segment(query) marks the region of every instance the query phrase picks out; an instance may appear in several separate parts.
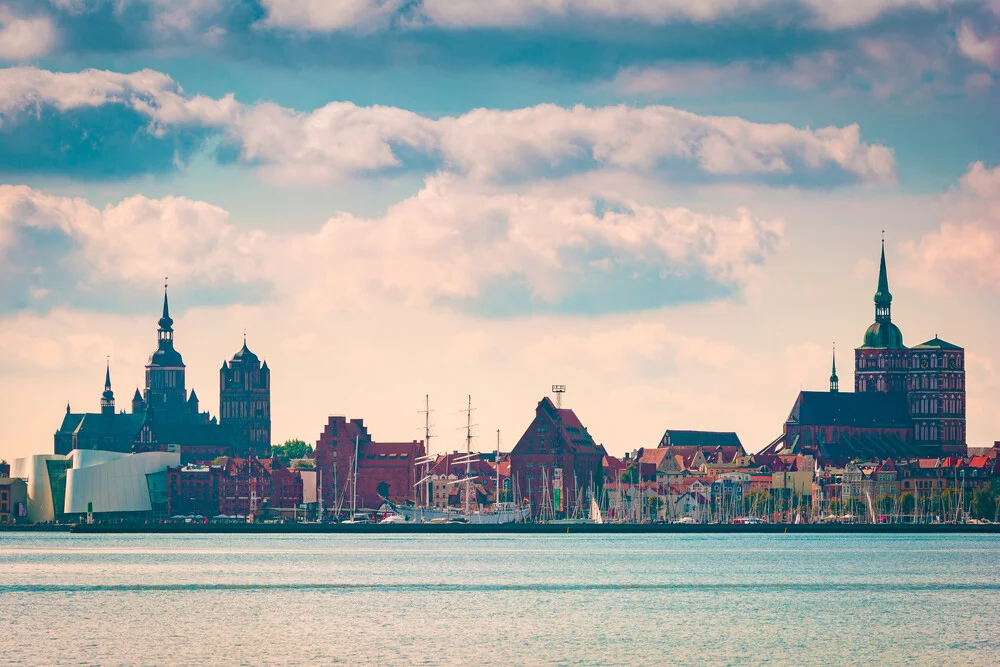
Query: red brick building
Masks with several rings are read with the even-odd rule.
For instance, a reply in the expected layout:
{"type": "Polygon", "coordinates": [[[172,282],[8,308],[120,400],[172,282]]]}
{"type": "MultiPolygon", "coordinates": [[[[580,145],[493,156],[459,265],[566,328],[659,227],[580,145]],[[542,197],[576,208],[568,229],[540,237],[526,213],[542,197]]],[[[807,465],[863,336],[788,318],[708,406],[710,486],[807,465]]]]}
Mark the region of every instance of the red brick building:
{"type": "Polygon", "coordinates": [[[321,481],[324,510],[328,512],[349,511],[354,491],[351,485],[357,448],[357,508],[377,509],[386,497],[395,502],[413,501],[415,494],[414,485],[419,479],[414,461],[424,455],[424,443],[420,441],[397,443],[378,443],[373,441],[361,418],[348,420],[345,416],[331,416],[316,444],[314,457],[321,481]]]}
{"type": "Polygon", "coordinates": [[[198,515],[206,517],[213,517],[219,514],[219,495],[218,491],[219,469],[206,466],[188,466],[184,467],[167,468],[167,517],[198,515]]]}
{"type": "Polygon", "coordinates": [[[580,509],[589,509],[589,490],[599,495],[603,482],[603,462],[606,452],[602,446],[597,444],[572,410],[557,408],[547,396],[539,402],[534,418],[510,454],[511,476],[516,497],[529,499],[535,517],[550,508],[554,516],[572,516],[580,509]]]}
{"type": "Polygon", "coordinates": [[[267,511],[292,510],[302,503],[303,491],[301,478],[293,471],[286,467],[277,459],[259,459],[252,457],[246,459],[232,458],[223,459],[218,469],[219,512],[228,515],[261,517],[267,511]]]}

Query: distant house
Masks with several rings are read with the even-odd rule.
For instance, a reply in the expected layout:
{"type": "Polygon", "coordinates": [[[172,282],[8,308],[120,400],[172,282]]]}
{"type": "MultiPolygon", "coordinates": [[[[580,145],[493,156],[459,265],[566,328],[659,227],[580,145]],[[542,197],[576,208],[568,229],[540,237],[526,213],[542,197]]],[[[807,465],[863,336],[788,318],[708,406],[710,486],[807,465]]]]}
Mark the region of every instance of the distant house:
{"type": "Polygon", "coordinates": [[[606,454],[604,447],[596,443],[573,410],[557,408],[547,396],[538,403],[534,418],[510,454],[512,484],[518,497],[529,499],[534,516],[550,513],[554,516],[573,516],[589,509],[590,491],[598,495],[605,479],[603,465],[606,454]]]}

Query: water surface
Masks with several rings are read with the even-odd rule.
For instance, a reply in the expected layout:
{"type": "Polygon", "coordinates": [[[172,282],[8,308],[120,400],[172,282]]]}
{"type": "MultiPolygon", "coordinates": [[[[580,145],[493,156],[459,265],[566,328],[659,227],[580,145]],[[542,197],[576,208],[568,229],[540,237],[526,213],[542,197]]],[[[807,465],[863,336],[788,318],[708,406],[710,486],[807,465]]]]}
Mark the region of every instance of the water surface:
{"type": "Polygon", "coordinates": [[[272,664],[291,663],[472,664],[476,663],[665,664],[1000,664],[1000,536],[820,535],[545,535],[471,536],[73,535],[58,533],[0,533],[0,662],[7,664],[272,664]]]}

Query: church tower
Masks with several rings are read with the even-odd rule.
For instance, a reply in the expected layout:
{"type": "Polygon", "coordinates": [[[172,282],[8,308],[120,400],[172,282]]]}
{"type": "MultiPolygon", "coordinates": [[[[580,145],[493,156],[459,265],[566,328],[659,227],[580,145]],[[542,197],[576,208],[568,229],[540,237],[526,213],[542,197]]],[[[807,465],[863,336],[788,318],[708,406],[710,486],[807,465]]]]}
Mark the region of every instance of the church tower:
{"type": "Polygon", "coordinates": [[[167,290],[165,285],[162,314],[158,322],[158,341],[157,350],[152,353],[146,366],[144,399],[145,407],[153,410],[158,419],[170,420],[181,419],[186,411],[187,394],[185,386],[185,365],[180,354],[174,349],[172,321],[169,312],[167,290]]]}
{"type": "Polygon", "coordinates": [[[266,361],[262,364],[257,356],[248,349],[244,334],[243,347],[227,362],[223,362],[220,372],[220,423],[233,429],[245,451],[240,454],[253,452],[256,456],[265,456],[271,447],[270,372],[266,361]]]}
{"type": "Polygon", "coordinates": [[[866,330],[863,345],[855,350],[855,392],[907,392],[907,374],[909,363],[909,354],[903,342],[901,331],[891,320],[892,295],[889,290],[886,265],[884,240],[883,238],[877,291],[874,296],[875,310],[875,322],[866,330]]]}
{"type": "Polygon", "coordinates": [[[106,415],[115,415],[115,400],[111,385],[110,374],[110,367],[109,362],[106,368],[106,376],[104,392],[103,392],[100,405],[101,405],[101,414],[106,415]]]}

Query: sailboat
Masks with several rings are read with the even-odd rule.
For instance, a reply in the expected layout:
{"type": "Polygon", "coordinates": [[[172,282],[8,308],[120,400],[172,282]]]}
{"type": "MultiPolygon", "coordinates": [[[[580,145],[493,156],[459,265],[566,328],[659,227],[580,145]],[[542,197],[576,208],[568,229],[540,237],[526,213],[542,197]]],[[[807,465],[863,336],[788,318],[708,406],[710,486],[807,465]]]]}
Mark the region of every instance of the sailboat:
{"type": "MultiPolygon", "coordinates": [[[[438,523],[447,522],[477,524],[495,524],[525,522],[530,517],[530,508],[521,506],[512,502],[497,502],[483,506],[477,503],[473,506],[474,483],[481,478],[471,476],[471,464],[481,460],[479,454],[471,452],[471,423],[472,403],[469,395],[466,432],[466,453],[459,459],[452,459],[452,465],[466,464],[465,476],[448,483],[463,485],[462,493],[463,503],[462,508],[450,507],[441,508],[432,506],[428,497],[423,505],[410,506],[394,504],[386,500],[396,513],[413,522],[438,523]]],[[[499,497],[499,467],[500,431],[497,435],[497,497],[499,497]]],[[[433,477],[425,472],[425,477],[418,481],[415,487],[426,485],[433,477]]],[[[426,413],[430,412],[428,403],[426,413]]]]}

